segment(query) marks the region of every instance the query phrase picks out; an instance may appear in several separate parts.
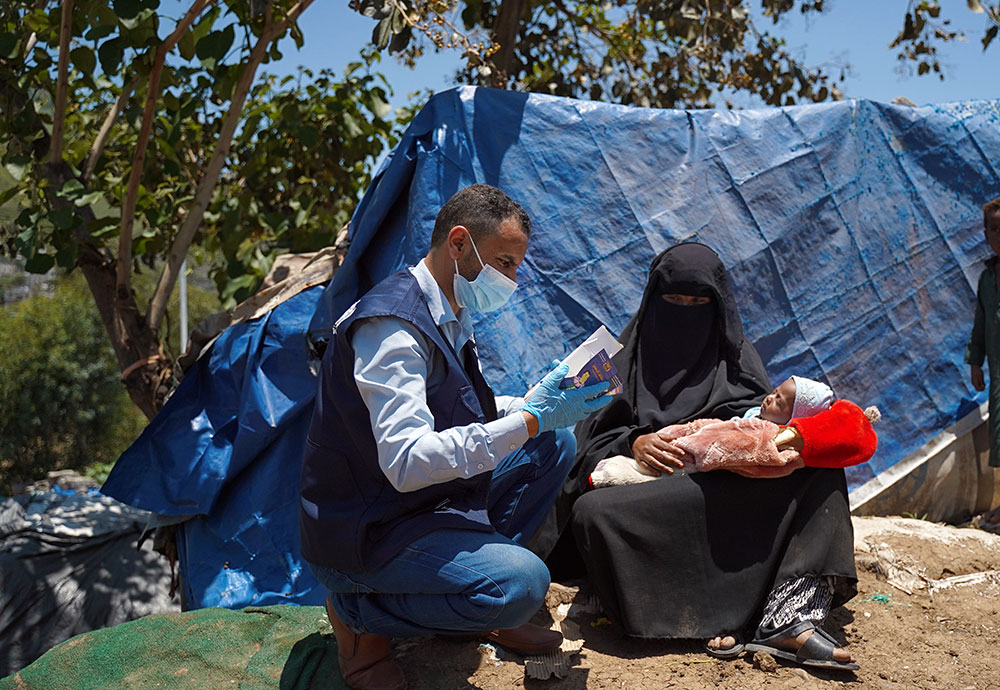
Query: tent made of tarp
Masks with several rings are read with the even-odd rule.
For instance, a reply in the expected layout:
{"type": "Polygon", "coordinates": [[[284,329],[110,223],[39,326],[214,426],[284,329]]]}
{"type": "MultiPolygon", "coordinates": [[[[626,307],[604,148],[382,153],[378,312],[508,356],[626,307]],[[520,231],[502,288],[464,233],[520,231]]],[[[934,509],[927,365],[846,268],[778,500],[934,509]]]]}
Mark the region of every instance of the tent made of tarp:
{"type": "Polygon", "coordinates": [[[437,210],[456,190],[475,182],[497,185],[523,204],[535,227],[514,297],[504,309],[474,318],[486,376],[498,393],[519,394],[542,374],[548,361],[564,354],[601,324],[618,334],[638,305],[651,258],[674,243],[695,239],[716,249],[729,269],[746,330],[775,382],[793,373],[825,380],[841,397],[881,408],[880,447],[871,462],[848,471],[852,495],[878,484],[896,467],[979,411],[986,397],[970,388],[963,352],[972,317],[975,281],[988,251],[983,242],[980,205],[1000,192],[1000,101],[976,101],[914,108],[862,101],[738,111],[652,110],[468,87],[437,94],[419,113],[368,189],[351,221],[347,256],[331,284],[305,289],[259,318],[230,327],[194,367],[154,421],[119,461],[103,490],[120,500],[161,514],[192,516],[180,529],[180,556],[188,600],[194,606],[243,606],[323,600],[298,551],[297,496],[299,465],[316,386],[316,361],[310,343],[328,336],[334,319],[379,279],[425,255],[437,210]]]}

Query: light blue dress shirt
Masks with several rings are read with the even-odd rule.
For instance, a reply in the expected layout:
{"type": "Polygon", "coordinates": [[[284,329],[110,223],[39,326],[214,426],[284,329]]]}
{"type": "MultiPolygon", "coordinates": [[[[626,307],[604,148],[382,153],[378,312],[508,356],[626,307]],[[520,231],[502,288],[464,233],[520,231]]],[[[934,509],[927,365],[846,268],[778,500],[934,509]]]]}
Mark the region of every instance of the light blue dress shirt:
{"type": "MultiPolygon", "coordinates": [[[[435,432],[433,416],[426,402],[426,391],[442,380],[445,374],[440,363],[432,359],[433,345],[413,324],[394,316],[367,318],[355,324],[350,342],[354,351],[354,375],[361,396],[369,411],[371,425],[377,446],[379,464],[391,484],[400,492],[414,491],[435,484],[492,471],[503,458],[523,445],[529,438],[527,427],[520,411],[524,398],[496,396],[499,419],[485,424],[476,423],[435,432]]],[[[426,297],[432,318],[457,352],[473,337],[471,320],[466,309],[460,309],[457,317],[425,264],[422,260],[418,265],[409,269],[426,297]]]]}

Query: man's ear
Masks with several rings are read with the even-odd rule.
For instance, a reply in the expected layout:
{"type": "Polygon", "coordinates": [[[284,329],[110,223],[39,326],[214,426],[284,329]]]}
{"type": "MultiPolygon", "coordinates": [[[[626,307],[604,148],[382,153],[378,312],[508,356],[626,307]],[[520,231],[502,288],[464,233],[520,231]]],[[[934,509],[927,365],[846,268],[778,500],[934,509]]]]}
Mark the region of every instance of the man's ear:
{"type": "Polygon", "coordinates": [[[467,249],[468,244],[469,232],[464,226],[456,225],[449,231],[446,242],[449,258],[453,260],[457,260],[463,257],[467,249]]]}

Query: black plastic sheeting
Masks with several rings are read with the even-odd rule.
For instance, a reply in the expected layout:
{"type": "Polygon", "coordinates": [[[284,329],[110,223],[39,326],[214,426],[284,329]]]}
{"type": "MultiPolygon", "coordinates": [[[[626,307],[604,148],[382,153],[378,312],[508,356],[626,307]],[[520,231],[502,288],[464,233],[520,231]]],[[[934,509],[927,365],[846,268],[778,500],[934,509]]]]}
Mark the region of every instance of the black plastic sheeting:
{"type": "Polygon", "coordinates": [[[137,544],[149,515],[97,494],[66,494],[55,491],[0,500],[0,677],[9,675],[26,666],[55,645],[81,633],[132,620],[151,613],[180,610],[179,603],[169,600],[170,571],[166,560],[151,550],[151,538],[137,550],[137,544]]]}

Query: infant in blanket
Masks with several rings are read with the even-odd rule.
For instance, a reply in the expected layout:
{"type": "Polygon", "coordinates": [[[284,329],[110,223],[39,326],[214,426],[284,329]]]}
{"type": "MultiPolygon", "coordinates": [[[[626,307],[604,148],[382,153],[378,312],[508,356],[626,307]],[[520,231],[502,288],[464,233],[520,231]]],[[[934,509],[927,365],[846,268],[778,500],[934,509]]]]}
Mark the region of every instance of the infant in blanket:
{"type": "MultiPolygon", "coordinates": [[[[685,472],[727,469],[747,477],[768,478],[785,476],[802,466],[845,467],[867,461],[874,452],[877,441],[871,426],[879,417],[878,409],[873,407],[863,412],[849,401],[834,401],[833,392],[826,384],[803,377],[792,376],[774,389],[763,401],[760,407],[749,410],[743,417],[729,420],[702,419],[663,428],[656,433],[684,452],[685,472]],[[837,437],[845,434],[861,436],[866,450],[861,454],[839,452],[837,437]],[[802,445],[805,440],[812,441],[807,449],[802,445]]],[[[590,485],[595,488],[648,481],[659,477],[659,472],[627,456],[614,456],[600,461],[590,476],[590,485]]]]}

